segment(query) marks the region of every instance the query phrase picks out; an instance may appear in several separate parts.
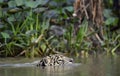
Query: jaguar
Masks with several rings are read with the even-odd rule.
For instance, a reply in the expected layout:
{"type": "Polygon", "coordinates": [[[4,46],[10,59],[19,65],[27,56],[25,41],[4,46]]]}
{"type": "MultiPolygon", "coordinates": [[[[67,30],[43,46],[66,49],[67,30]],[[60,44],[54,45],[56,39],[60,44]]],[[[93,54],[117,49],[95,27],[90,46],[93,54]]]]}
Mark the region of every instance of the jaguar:
{"type": "Polygon", "coordinates": [[[72,64],[73,62],[73,58],[70,58],[60,54],[53,54],[55,55],[50,55],[43,58],[37,63],[37,66],[56,66],[61,65],[72,64]]]}

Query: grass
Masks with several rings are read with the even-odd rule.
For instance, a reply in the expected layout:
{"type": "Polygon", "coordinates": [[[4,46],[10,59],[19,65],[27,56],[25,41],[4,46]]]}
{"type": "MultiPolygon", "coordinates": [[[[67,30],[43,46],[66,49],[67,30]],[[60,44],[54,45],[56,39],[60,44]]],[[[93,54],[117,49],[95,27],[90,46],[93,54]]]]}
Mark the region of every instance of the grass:
{"type": "Polygon", "coordinates": [[[7,29],[8,31],[9,29],[12,34],[7,33],[5,32],[1,32],[2,38],[4,39],[3,43],[1,47],[2,49],[1,48],[2,52],[0,53],[6,56],[14,56],[19,53],[21,53],[18,55],[22,55],[24,52],[25,56],[30,57],[34,57],[37,53],[38,55],[38,50],[39,46],[38,45],[42,44],[40,43],[43,36],[46,32],[46,31],[49,27],[49,20],[46,20],[42,22],[40,22],[38,17],[39,17],[38,13],[35,17],[35,14],[33,17],[33,15],[30,11],[30,15],[26,18],[22,24],[21,23],[17,23],[17,26],[15,23],[9,22],[8,27],[10,24],[10,28],[7,29]]]}
{"type": "MultiPolygon", "coordinates": [[[[88,32],[89,27],[87,20],[84,20],[77,32],[77,34],[74,33],[74,30],[75,32],[72,22],[69,27],[65,28],[66,32],[62,35],[62,37],[57,36],[53,35],[49,36],[47,35],[50,30],[50,24],[49,24],[50,19],[44,19],[41,21],[40,22],[39,15],[40,14],[36,14],[36,15],[30,12],[29,16],[22,22],[18,23],[15,23],[9,22],[9,24],[6,24],[10,27],[6,30],[10,32],[8,33],[5,31],[4,31],[0,33],[3,41],[1,44],[0,49],[0,56],[24,56],[29,57],[42,56],[47,55],[51,53],[57,53],[59,52],[66,53],[78,56],[80,52],[87,54],[88,54],[89,51],[93,51],[94,52],[96,47],[93,46],[91,41],[88,40],[90,36],[94,35],[97,32],[88,32]]],[[[104,31],[104,39],[101,48],[105,48],[104,49],[105,52],[109,52],[113,53],[120,48],[120,35],[113,32],[110,32],[107,27],[107,29],[102,30],[104,31]]]]}

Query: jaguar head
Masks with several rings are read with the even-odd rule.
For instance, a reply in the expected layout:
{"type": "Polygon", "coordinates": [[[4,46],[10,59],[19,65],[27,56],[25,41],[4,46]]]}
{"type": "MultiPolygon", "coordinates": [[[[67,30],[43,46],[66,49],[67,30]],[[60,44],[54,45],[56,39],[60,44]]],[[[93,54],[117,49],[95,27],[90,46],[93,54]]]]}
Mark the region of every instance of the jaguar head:
{"type": "Polygon", "coordinates": [[[38,65],[39,66],[51,66],[64,65],[73,63],[73,59],[62,55],[56,54],[54,55],[50,55],[43,58],[38,65]]]}
{"type": "Polygon", "coordinates": [[[73,58],[71,58],[61,55],[60,54],[57,61],[60,63],[65,64],[69,64],[73,63],[73,58]]]}

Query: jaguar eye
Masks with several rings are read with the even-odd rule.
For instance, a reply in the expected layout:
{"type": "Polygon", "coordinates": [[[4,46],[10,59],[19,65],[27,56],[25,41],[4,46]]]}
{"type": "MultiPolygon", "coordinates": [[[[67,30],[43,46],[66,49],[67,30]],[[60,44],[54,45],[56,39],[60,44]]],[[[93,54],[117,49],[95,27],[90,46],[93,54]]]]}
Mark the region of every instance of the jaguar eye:
{"type": "Polygon", "coordinates": [[[65,62],[62,60],[58,60],[57,63],[61,64],[61,63],[65,62]]]}
{"type": "Polygon", "coordinates": [[[62,60],[57,60],[60,61],[64,61],[62,60]]]}

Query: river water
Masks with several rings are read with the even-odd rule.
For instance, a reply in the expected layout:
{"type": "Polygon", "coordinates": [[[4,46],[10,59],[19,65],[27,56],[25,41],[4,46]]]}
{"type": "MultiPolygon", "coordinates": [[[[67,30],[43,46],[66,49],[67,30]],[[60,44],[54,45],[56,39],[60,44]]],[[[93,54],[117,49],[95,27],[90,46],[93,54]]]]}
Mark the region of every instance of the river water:
{"type": "Polygon", "coordinates": [[[101,54],[103,55],[90,55],[87,57],[74,57],[76,63],[75,64],[75,65],[71,65],[58,67],[50,67],[44,68],[33,66],[24,66],[21,64],[23,64],[37,60],[39,59],[37,58],[33,59],[25,58],[0,58],[0,76],[120,76],[120,55],[107,55],[101,54]],[[80,65],[76,65],[77,64],[81,64],[80,65]]]}

